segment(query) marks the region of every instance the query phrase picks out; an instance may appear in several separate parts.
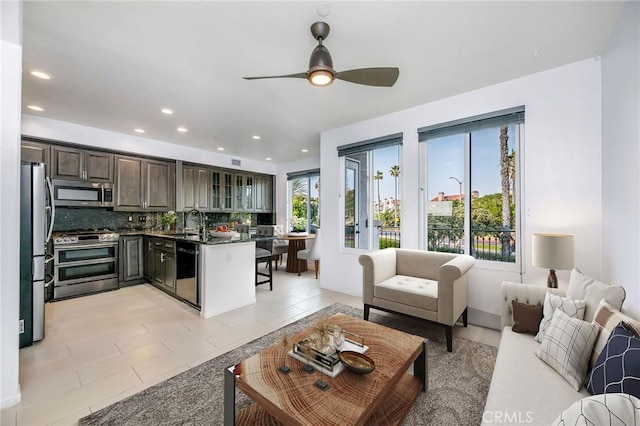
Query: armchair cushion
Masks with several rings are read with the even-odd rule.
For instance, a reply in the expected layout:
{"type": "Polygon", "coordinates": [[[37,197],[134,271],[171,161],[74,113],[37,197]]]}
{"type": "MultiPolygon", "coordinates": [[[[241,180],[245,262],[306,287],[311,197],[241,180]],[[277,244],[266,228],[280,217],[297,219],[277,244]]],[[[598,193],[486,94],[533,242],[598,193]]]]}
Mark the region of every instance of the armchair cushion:
{"type": "Polygon", "coordinates": [[[437,281],[401,275],[396,275],[374,286],[374,297],[433,311],[437,311],[438,298],[438,285],[437,281]]]}

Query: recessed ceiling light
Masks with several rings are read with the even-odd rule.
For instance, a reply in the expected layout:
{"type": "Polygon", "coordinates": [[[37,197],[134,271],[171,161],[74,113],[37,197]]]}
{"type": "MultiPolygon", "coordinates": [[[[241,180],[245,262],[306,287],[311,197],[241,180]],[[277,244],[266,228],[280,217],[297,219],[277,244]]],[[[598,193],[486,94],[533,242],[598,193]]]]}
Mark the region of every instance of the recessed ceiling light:
{"type": "Polygon", "coordinates": [[[226,150],[222,147],[218,147],[217,150],[219,151],[223,151],[226,150]]]}
{"type": "Polygon", "coordinates": [[[262,138],[258,135],[254,135],[253,134],[252,139],[256,140],[260,140],[262,138]]]}
{"type": "Polygon", "coordinates": [[[188,129],[184,127],[179,127],[178,126],[177,131],[182,132],[184,133],[188,131],[188,129]]]}
{"type": "Polygon", "coordinates": [[[308,152],[308,149],[302,149],[301,152],[306,153],[308,152]]]}
{"type": "Polygon", "coordinates": [[[136,128],[135,130],[134,128],[134,132],[139,133],[145,133],[145,130],[140,128],[136,128]]]}
{"type": "Polygon", "coordinates": [[[51,76],[45,72],[34,70],[35,71],[31,71],[31,74],[36,77],[47,80],[51,79],[51,76]]]}
{"type": "Polygon", "coordinates": [[[165,108],[161,109],[161,111],[162,113],[170,115],[173,114],[173,110],[172,110],[168,108],[165,108]]]}
{"type": "Polygon", "coordinates": [[[45,110],[41,107],[34,105],[29,105],[26,107],[32,110],[40,112],[44,111],[45,110]]]}
{"type": "Polygon", "coordinates": [[[324,4],[317,7],[317,14],[322,17],[325,17],[329,15],[330,11],[330,9],[328,5],[324,4]]]}
{"type": "Polygon", "coordinates": [[[273,159],[271,157],[267,157],[266,159],[267,161],[271,161],[273,159]]]}

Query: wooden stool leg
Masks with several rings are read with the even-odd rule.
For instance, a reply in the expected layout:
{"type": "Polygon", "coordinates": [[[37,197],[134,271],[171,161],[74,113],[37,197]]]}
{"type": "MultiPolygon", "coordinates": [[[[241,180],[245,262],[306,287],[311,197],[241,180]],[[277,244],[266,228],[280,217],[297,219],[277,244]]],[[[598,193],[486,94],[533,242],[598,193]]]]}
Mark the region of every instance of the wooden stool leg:
{"type": "Polygon", "coordinates": [[[315,278],[318,279],[319,264],[319,260],[315,260],[314,262],[315,272],[315,278]]]}

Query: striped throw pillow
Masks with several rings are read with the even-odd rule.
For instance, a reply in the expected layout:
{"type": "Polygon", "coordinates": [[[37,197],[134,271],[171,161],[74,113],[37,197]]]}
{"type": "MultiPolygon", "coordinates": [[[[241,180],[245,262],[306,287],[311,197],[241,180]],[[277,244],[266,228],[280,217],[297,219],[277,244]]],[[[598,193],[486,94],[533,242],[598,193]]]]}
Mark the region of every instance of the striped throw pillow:
{"type": "Polygon", "coordinates": [[[605,346],[612,332],[620,322],[624,322],[628,329],[637,336],[640,337],[640,322],[622,313],[603,299],[599,304],[593,319],[592,323],[597,325],[600,331],[594,346],[589,365],[592,367],[596,362],[602,350],[605,346]]]}

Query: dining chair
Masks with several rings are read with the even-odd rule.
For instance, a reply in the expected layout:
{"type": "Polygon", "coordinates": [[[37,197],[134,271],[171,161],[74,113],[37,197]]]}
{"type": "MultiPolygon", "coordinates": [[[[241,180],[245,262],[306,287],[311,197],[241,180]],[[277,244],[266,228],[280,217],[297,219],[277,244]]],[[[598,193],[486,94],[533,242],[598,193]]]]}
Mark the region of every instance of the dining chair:
{"type": "Polygon", "coordinates": [[[315,278],[318,278],[320,255],[320,228],[316,228],[315,239],[313,242],[313,246],[309,249],[301,250],[297,252],[298,260],[297,268],[298,276],[300,276],[301,266],[300,262],[306,262],[309,260],[314,260],[315,278]]]}
{"type": "MultiPolygon", "coordinates": [[[[273,247],[272,254],[275,261],[276,271],[278,271],[278,261],[282,265],[283,254],[286,254],[288,251],[289,242],[285,240],[275,238],[273,241],[273,247]]],[[[282,225],[274,225],[274,231],[276,236],[284,234],[284,229],[282,225]]]]}
{"type": "Polygon", "coordinates": [[[237,233],[247,234],[250,232],[250,228],[249,225],[243,224],[238,224],[234,227],[234,231],[239,232],[237,233]]]}

